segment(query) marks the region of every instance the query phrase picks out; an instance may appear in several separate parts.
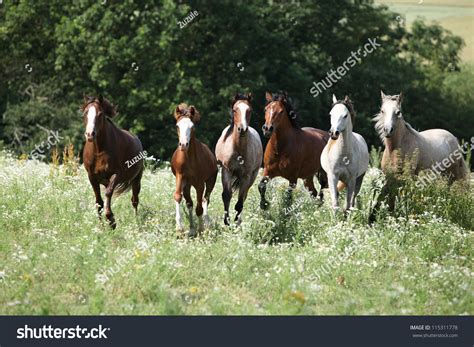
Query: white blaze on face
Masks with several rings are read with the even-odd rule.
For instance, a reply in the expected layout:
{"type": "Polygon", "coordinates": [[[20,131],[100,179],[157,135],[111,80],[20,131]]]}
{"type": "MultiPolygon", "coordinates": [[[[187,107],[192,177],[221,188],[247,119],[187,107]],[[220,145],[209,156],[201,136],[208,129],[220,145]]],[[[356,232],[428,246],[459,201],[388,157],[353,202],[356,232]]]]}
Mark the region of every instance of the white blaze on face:
{"type": "Polygon", "coordinates": [[[342,104],[336,104],[332,109],[330,112],[331,118],[331,131],[333,132],[337,131],[341,132],[345,130],[346,126],[347,117],[345,116],[348,116],[349,112],[346,106],[342,104]]]}
{"type": "Polygon", "coordinates": [[[249,105],[243,102],[239,102],[237,106],[240,112],[241,118],[241,126],[243,131],[246,131],[248,126],[246,116],[248,108],[249,110],[249,105]]]}
{"type": "Polygon", "coordinates": [[[191,132],[194,125],[192,121],[189,118],[185,117],[178,121],[177,125],[179,129],[179,143],[184,146],[189,144],[191,137],[191,132]]]}
{"type": "Polygon", "coordinates": [[[395,126],[394,122],[396,118],[395,114],[398,108],[398,104],[397,101],[393,100],[386,100],[382,105],[382,111],[384,115],[384,128],[387,133],[389,129],[392,129],[392,132],[395,126]]]}
{"type": "Polygon", "coordinates": [[[92,136],[92,134],[95,130],[95,120],[97,115],[97,111],[95,107],[96,106],[90,106],[88,110],[87,116],[86,135],[87,136],[92,136]]]}

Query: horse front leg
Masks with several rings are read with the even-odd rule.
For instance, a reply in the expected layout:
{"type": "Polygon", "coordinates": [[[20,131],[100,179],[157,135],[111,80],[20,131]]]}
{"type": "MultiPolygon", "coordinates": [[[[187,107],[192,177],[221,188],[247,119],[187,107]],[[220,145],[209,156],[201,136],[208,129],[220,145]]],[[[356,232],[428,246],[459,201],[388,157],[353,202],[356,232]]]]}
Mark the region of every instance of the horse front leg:
{"type": "Polygon", "coordinates": [[[270,180],[270,179],[266,174],[264,171],[264,176],[261,180],[258,186],[259,191],[261,199],[260,202],[260,208],[263,210],[267,210],[270,204],[269,203],[266,199],[265,196],[267,188],[267,185],[270,180]]]}
{"type": "Polygon", "coordinates": [[[241,224],[242,220],[241,216],[243,209],[244,203],[246,199],[248,194],[248,190],[249,190],[252,183],[250,177],[246,176],[241,180],[239,190],[238,200],[235,206],[235,209],[237,213],[234,221],[237,222],[238,227],[241,224]]]}
{"type": "Polygon", "coordinates": [[[105,195],[106,199],[105,204],[105,212],[106,218],[110,226],[114,229],[116,228],[116,224],[115,220],[114,215],[111,209],[111,201],[115,187],[116,187],[118,181],[117,176],[117,174],[113,174],[110,179],[108,185],[106,189],[105,195]]]}
{"type": "MultiPolygon", "coordinates": [[[[204,182],[203,182],[197,186],[196,187],[196,197],[197,199],[196,214],[198,218],[198,232],[200,233],[204,230],[203,223],[203,198],[205,186],[204,182]]],[[[190,229],[190,235],[191,237],[196,236],[196,232],[193,228],[191,231],[190,229]]]]}
{"type": "Polygon", "coordinates": [[[346,212],[351,209],[353,201],[353,197],[355,192],[356,180],[353,178],[347,182],[346,202],[346,206],[345,211],[346,212]]]}
{"type": "Polygon", "coordinates": [[[332,207],[334,211],[338,211],[339,205],[338,199],[339,195],[337,188],[338,179],[334,174],[330,174],[329,176],[328,174],[328,182],[331,199],[332,207]]]}
{"type": "Polygon", "coordinates": [[[224,213],[224,224],[228,226],[230,224],[229,209],[230,203],[232,196],[232,175],[230,171],[226,168],[222,167],[222,183],[223,189],[222,198],[225,212],[224,213]]]}
{"type": "Polygon", "coordinates": [[[293,192],[296,188],[297,184],[297,179],[293,179],[289,181],[289,186],[286,192],[285,199],[285,203],[287,206],[291,205],[293,196],[293,192]]]}
{"type": "Polygon", "coordinates": [[[176,210],[176,230],[178,234],[178,236],[183,233],[184,230],[180,210],[180,204],[182,199],[183,183],[183,179],[182,175],[178,174],[176,174],[176,189],[174,195],[175,204],[176,210]]]}
{"type": "Polygon", "coordinates": [[[96,206],[99,218],[101,218],[101,214],[103,210],[104,206],[104,202],[101,196],[100,189],[100,184],[94,179],[89,176],[89,179],[93,189],[95,196],[96,202],[95,206],[96,206]]]}

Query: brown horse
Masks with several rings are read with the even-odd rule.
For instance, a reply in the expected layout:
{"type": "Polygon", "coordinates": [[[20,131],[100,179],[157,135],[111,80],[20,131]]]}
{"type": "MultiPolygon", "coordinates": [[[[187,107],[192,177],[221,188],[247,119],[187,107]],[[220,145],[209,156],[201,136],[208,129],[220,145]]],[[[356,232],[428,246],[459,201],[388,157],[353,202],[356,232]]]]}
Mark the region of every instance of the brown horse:
{"type": "Polygon", "coordinates": [[[321,154],[329,138],[328,132],[318,129],[306,127],[302,129],[298,123],[298,118],[289,100],[286,92],[273,95],[267,91],[266,95],[265,122],[262,128],[264,136],[271,137],[265,149],[263,177],[259,185],[261,201],[260,205],[262,209],[268,208],[269,204],[265,198],[266,186],[269,180],[275,177],[281,176],[289,181],[289,194],[296,186],[298,178],[302,178],[305,186],[311,193],[313,197],[318,196],[312,177],[317,174],[321,189],[319,195],[320,199],[323,199],[322,189],[328,186],[326,173],[322,169],[320,161],[321,154]]]}
{"type": "Polygon", "coordinates": [[[183,195],[189,212],[190,226],[189,236],[196,236],[192,216],[193,202],[191,196],[191,187],[195,187],[197,199],[196,213],[198,217],[198,229],[200,233],[203,230],[202,217],[204,213],[205,222],[208,223],[208,208],[210,199],[210,195],[214,187],[218,171],[217,164],[217,160],[207,146],[196,139],[194,125],[198,123],[200,119],[200,115],[194,106],[183,103],[176,107],[175,114],[176,123],[179,140],[179,144],[173,155],[171,163],[172,171],[176,178],[176,190],[174,194],[174,198],[176,202],[176,228],[179,234],[183,232],[183,228],[180,210],[180,205],[183,195]]]}
{"type": "Polygon", "coordinates": [[[101,96],[97,97],[84,96],[84,101],[81,107],[86,129],[85,133],[86,141],[83,152],[83,162],[95,194],[98,211],[100,217],[104,204],[100,192],[100,183],[106,187],[105,196],[105,213],[108,222],[114,230],[116,226],[115,219],[111,209],[111,199],[114,194],[119,195],[132,188],[132,203],[136,214],[139,201],[140,183],[144,167],[143,162],[142,145],[139,139],[127,131],[116,127],[111,120],[116,114],[116,108],[106,99],[101,96]],[[126,165],[134,159],[140,157],[133,165],[126,165]]]}

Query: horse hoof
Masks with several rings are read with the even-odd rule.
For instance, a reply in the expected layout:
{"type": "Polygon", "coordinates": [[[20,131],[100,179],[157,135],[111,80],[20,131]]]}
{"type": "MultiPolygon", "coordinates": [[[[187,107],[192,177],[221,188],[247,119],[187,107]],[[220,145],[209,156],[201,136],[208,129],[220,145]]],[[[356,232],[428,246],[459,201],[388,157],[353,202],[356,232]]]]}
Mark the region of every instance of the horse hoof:
{"type": "Polygon", "coordinates": [[[268,209],[270,205],[268,201],[261,201],[260,203],[260,207],[262,210],[266,210],[268,209]]]}
{"type": "Polygon", "coordinates": [[[116,229],[116,224],[115,220],[109,220],[108,222],[110,227],[114,230],[116,229]]]}

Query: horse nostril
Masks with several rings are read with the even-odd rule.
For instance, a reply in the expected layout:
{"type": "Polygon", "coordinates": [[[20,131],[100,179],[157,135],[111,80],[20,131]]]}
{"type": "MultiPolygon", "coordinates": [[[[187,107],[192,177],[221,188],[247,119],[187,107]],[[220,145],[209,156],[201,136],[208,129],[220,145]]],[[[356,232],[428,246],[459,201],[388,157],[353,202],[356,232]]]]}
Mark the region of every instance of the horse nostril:
{"type": "Polygon", "coordinates": [[[266,131],[267,129],[266,125],[263,125],[262,128],[263,131],[266,131]]]}
{"type": "Polygon", "coordinates": [[[91,135],[93,136],[91,137],[95,137],[96,133],[94,130],[91,135]]]}
{"type": "Polygon", "coordinates": [[[340,132],[336,130],[335,135],[338,136],[340,132]]]}
{"type": "Polygon", "coordinates": [[[273,131],[274,127],[272,126],[270,126],[269,131],[273,131]]]}

